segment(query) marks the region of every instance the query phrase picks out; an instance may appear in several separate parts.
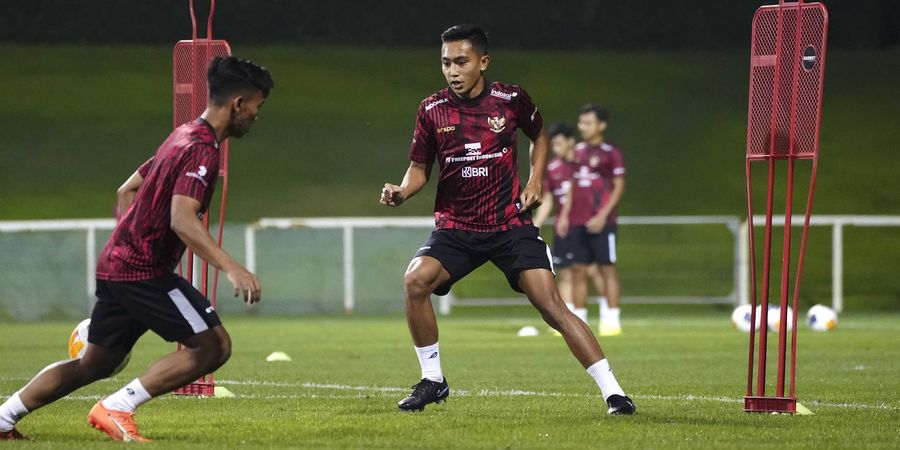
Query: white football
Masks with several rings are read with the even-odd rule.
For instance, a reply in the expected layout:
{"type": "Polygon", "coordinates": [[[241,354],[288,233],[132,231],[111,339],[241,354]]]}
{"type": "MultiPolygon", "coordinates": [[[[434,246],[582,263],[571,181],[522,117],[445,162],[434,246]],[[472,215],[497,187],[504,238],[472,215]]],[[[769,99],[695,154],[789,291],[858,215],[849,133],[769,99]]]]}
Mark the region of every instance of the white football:
{"type": "MultiPolygon", "coordinates": [[[[88,336],[90,324],[90,319],[85,319],[79,323],[71,333],[68,343],[68,353],[70,358],[75,359],[81,358],[86,353],[88,342],[88,336]]],[[[110,376],[113,376],[119,373],[126,367],[130,360],[131,352],[129,352],[118,367],[113,372],[110,376]]]]}
{"type": "Polygon", "coordinates": [[[810,308],[806,317],[807,323],[810,328],[815,331],[828,331],[834,329],[837,324],[837,315],[834,310],[826,306],[818,304],[810,308]]]}
{"type": "MultiPolygon", "coordinates": [[[[751,328],[751,315],[752,307],[748,303],[735,308],[731,316],[732,324],[739,330],[745,332],[750,332],[751,328]]],[[[760,318],[759,311],[761,310],[757,306],[757,312],[755,320],[755,329],[759,330],[760,318]]]]}
{"type": "MultiPolygon", "coordinates": [[[[776,332],[779,331],[781,316],[780,306],[770,306],[767,315],[767,322],[769,330],[776,332]]],[[[787,314],[786,318],[787,322],[786,331],[792,331],[793,317],[794,312],[789,305],[787,308],[787,314]]]]}

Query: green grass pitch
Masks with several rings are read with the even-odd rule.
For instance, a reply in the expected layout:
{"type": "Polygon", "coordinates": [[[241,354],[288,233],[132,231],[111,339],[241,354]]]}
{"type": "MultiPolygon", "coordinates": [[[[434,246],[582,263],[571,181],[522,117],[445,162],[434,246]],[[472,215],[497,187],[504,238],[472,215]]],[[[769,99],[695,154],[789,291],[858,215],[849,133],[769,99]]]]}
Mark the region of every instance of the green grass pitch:
{"type": "MultiPolygon", "coordinates": [[[[743,413],[740,400],[745,388],[748,336],[731,328],[729,308],[634,306],[624,310],[625,335],[601,341],[618,379],[639,405],[637,416],[610,418],[592,380],[569,354],[561,338],[550,336],[535,311],[522,307],[457,309],[452,316],[440,318],[443,365],[453,392],[445,405],[430,405],[423,413],[398,413],[396,402],[418,378],[418,367],[402,316],[273,318],[224,317],[234,343],[233,359],[216,374],[220,383],[236,394],[236,398],[195,399],[164,396],[142,406],[137,417],[142,433],[156,440],[152,448],[598,448],[755,448],[759,446],[795,448],[896,448],[900,431],[900,381],[896,371],[900,348],[900,322],[896,314],[849,313],[842,316],[835,332],[815,333],[802,326],[799,332],[798,397],[815,415],[793,416],[743,413]],[[525,325],[538,326],[542,333],[538,337],[516,338],[515,331],[525,325]],[[272,351],[285,351],[293,362],[264,362],[272,351]]],[[[173,346],[149,334],[139,343],[129,367],[115,379],[99,382],[27,417],[19,427],[37,443],[3,444],[9,448],[98,448],[118,445],[86,425],[86,413],[97,399],[118,389],[173,346]]],[[[65,343],[74,322],[4,323],[0,327],[0,398],[9,395],[46,364],[65,355],[65,343]]]]}

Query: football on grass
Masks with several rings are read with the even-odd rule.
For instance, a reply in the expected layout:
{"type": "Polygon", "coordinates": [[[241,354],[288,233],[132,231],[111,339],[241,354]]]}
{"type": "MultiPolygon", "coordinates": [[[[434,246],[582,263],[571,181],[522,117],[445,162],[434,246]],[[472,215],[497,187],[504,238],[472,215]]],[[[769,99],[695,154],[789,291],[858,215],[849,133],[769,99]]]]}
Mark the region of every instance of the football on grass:
{"type": "Polygon", "coordinates": [[[837,315],[834,310],[826,306],[818,304],[810,308],[807,314],[807,323],[812,330],[817,331],[828,331],[834,329],[837,324],[837,315]]]}
{"type": "MultiPolygon", "coordinates": [[[[87,348],[90,323],[90,319],[85,319],[77,325],[71,334],[68,343],[68,353],[70,358],[77,359],[82,357],[85,353],[87,348]]],[[[113,372],[110,376],[113,376],[119,373],[126,367],[130,360],[131,352],[129,352],[117,368],[113,372]]]]}

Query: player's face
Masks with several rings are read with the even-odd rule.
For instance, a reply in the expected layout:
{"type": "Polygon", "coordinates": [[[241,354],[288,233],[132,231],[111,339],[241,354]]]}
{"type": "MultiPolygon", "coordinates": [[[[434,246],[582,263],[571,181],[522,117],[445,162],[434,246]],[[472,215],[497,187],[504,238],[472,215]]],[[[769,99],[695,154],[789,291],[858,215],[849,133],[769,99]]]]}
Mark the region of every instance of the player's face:
{"type": "Polygon", "coordinates": [[[575,140],[562,134],[556,134],[551,140],[551,147],[554,154],[557,158],[569,159],[572,154],[575,144],[575,140]]]}
{"type": "Polygon", "coordinates": [[[235,97],[232,101],[232,119],[228,135],[231,137],[240,138],[248,132],[258,117],[260,108],[266,102],[261,91],[254,91],[251,95],[235,97]]]}
{"type": "Polygon", "coordinates": [[[593,140],[600,136],[606,127],[606,122],[600,120],[592,111],[581,115],[580,114],[577,126],[583,140],[593,140]]]}
{"type": "Polygon", "coordinates": [[[468,39],[443,43],[441,53],[441,63],[444,76],[451,90],[461,98],[468,98],[481,93],[473,91],[482,79],[482,73],[487,67],[490,61],[490,55],[479,55],[468,39]]]}

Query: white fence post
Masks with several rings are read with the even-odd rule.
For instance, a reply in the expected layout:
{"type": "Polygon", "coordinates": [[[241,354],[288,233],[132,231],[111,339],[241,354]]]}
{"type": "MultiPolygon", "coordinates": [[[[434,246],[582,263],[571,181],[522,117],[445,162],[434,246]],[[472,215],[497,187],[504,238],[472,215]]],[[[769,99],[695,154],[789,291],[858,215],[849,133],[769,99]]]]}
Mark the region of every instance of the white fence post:
{"type": "Polygon", "coordinates": [[[738,267],[739,277],[737,281],[738,297],[738,305],[750,304],[750,295],[749,288],[750,280],[749,247],[749,225],[747,221],[742,221],[740,225],[738,249],[738,267]]]}
{"type": "Polygon", "coordinates": [[[832,308],[838,313],[843,312],[843,223],[837,220],[833,226],[832,259],[832,308]]]}
{"type": "Polygon", "coordinates": [[[343,226],[343,273],[344,295],[344,309],[345,313],[352,313],[355,305],[354,292],[354,256],[353,233],[353,225],[348,223],[343,226]]]}

